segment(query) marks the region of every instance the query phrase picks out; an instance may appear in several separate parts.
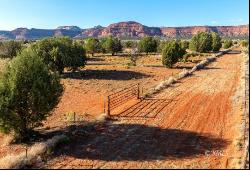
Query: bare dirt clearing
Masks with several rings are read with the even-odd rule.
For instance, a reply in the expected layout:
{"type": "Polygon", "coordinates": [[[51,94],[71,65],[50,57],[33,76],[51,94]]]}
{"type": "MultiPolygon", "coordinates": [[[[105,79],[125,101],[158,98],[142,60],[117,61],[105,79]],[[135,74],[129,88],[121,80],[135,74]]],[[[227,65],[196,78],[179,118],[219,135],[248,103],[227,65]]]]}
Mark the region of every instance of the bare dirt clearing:
{"type": "Polygon", "coordinates": [[[95,117],[103,113],[103,109],[104,97],[113,92],[119,91],[119,90],[134,84],[140,83],[140,85],[147,89],[155,85],[159,82],[174,74],[181,72],[183,68],[191,68],[196,63],[202,59],[202,57],[192,57],[189,59],[194,61],[192,62],[182,63],[178,63],[176,69],[167,69],[162,66],[160,56],[150,55],[152,56],[143,56],[138,59],[136,67],[130,67],[126,64],[130,62],[129,61],[128,57],[120,56],[105,56],[91,57],[87,65],[82,72],[74,75],[66,74],[65,73],[65,77],[62,81],[65,87],[65,91],[61,101],[57,108],[51,117],[47,120],[46,125],[50,127],[54,127],[59,124],[63,122],[65,118],[63,115],[68,112],[76,112],[78,116],[87,114],[95,117]]]}
{"type": "MultiPolygon", "coordinates": [[[[124,56],[100,56],[90,57],[87,65],[80,73],[72,75],[68,74],[63,75],[66,77],[62,80],[65,88],[65,91],[61,101],[51,116],[45,123],[45,127],[48,127],[53,130],[60,130],[65,125],[66,119],[65,113],[76,112],[78,118],[83,116],[85,120],[87,114],[90,119],[94,119],[100,115],[103,111],[103,107],[104,97],[110,93],[118,91],[133,84],[140,83],[145,88],[149,88],[155,85],[160,81],[170,76],[179,72],[184,68],[189,68],[193,66],[203,58],[201,57],[193,57],[189,58],[194,62],[180,63],[177,64],[178,67],[174,69],[167,69],[162,66],[161,61],[161,57],[158,55],[152,55],[139,57],[137,63],[138,66],[134,67],[130,67],[126,64],[130,62],[128,57],[124,56]]],[[[17,154],[26,150],[24,145],[5,145],[5,136],[0,133],[0,158],[1,158],[9,154],[17,154]]],[[[0,73],[8,61],[7,59],[0,59],[0,73]]]]}
{"type": "MultiPolygon", "coordinates": [[[[137,101],[128,110],[120,110],[120,114],[116,114],[116,120],[112,122],[108,122],[103,125],[97,125],[86,135],[76,134],[74,140],[66,146],[55,151],[50,160],[44,165],[38,167],[51,168],[227,168],[235,166],[230,159],[239,155],[238,151],[233,143],[240,130],[238,126],[241,122],[241,106],[233,106],[237,109],[233,109],[232,98],[240,81],[242,57],[236,50],[236,53],[226,54],[210,65],[204,70],[195,72],[193,76],[184,79],[180,82],[165,90],[149,99],[142,101],[137,101]]],[[[125,83],[116,81],[117,87],[125,83]]],[[[167,73],[162,70],[158,72],[165,76],[167,73]]],[[[144,77],[142,82],[147,80],[144,77]]],[[[78,95],[78,99],[82,97],[78,95]]]]}

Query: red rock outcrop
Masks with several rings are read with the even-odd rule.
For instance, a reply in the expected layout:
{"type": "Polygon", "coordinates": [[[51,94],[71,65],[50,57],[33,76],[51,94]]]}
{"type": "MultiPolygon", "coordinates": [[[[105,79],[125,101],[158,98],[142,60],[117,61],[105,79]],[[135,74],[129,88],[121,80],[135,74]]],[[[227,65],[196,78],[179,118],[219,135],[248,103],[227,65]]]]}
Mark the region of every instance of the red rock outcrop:
{"type": "Polygon", "coordinates": [[[166,38],[189,38],[198,32],[206,31],[211,32],[215,32],[225,37],[240,38],[245,38],[249,37],[249,25],[231,26],[200,26],[178,27],[149,27],[133,21],[126,22],[121,22],[112,24],[107,27],[103,27],[99,26],[93,28],[87,29],[81,29],[75,26],[61,26],[54,30],[36,29],[19,28],[12,31],[0,31],[0,39],[40,39],[45,37],[56,36],[68,36],[72,38],[80,38],[95,37],[99,38],[104,37],[111,35],[116,37],[125,38],[139,38],[147,36],[154,36],[166,38]]]}
{"type": "Polygon", "coordinates": [[[249,25],[242,25],[238,26],[201,26],[183,27],[165,27],[161,28],[161,30],[164,36],[169,37],[190,37],[195,34],[199,32],[207,31],[208,32],[215,32],[221,35],[221,36],[240,37],[248,36],[249,34],[249,25]]]}

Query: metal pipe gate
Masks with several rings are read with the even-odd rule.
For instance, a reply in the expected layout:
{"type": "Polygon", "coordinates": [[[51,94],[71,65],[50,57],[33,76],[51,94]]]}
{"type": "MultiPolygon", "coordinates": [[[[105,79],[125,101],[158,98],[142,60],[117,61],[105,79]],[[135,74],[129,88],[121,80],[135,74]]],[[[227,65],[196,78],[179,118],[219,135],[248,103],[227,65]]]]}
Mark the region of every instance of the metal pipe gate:
{"type": "Polygon", "coordinates": [[[112,94],[108,96],[107,97],[107,101],[108,102],[104,101],[104,112],[106,112],[106,102],[107,104],[107,112],[108,116],[111,116],[111,110],[112,110],[131,100],[135,98],[138,99],[140,99],[140,83],[133,85],[118,92],[112,94]]]}

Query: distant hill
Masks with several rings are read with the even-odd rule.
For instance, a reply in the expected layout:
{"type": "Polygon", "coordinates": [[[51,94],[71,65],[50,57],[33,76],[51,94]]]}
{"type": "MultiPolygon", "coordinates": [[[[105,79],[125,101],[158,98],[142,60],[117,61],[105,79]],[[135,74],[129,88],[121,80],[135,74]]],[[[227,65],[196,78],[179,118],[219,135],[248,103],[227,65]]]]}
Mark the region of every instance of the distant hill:
{"type": "Polygon", "coordinates": [[[139,38],[147,36],[155,36],[165,38],[189,38],[198,32],[202,31],[215,32],[219,34],[224,37],[237,38],[249,38],[249,25],[229,26],[200,26],[178,27],[149,27],[133,21],[129,21],[127,22],[121,22],[112,24],[107,27],[97,26],[93,28],[86,29],[82,29],[76,26],[61,26],[55,29],[39,29],[31,28],[33,29],[22,28],[18,28],[14,30],[10,31],[0,31],[0,39],[9,39],[24,40],[39,39],[47,37],[56,36],[68,36],[72,38],[84,38],[93,37],[100,38],[111,35],[116,37],[125,38],[139,38]]]}

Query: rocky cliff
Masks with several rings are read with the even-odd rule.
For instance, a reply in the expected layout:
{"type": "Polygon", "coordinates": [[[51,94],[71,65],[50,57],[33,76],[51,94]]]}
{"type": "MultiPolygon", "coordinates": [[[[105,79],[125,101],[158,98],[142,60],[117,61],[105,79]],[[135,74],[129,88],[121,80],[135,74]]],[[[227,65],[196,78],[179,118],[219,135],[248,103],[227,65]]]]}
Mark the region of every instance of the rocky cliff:
{"type": "Polygon", "coordinates": [[[180,37],[185,38],[185,37],[189,38],[193,35],[199,32],[204,32],[202,31],[211,32],[215,32],[224,37],[245,38],[244,37],[249,37],[249,25],[242,25],[238,26],[202,26],[184,27],[165,27],[161,28],[161,30],[164,35],[164,36],[173,38],[174,37],[180,37]]]}
{"type": "Polygon", "coordinates": [[[241,38],[247,38],[249,35],[249,25],[231,26],[203,26],[181,27],[149,27],[133,21],[129,21],[127,22],[123,22],[112,24],[107,27],[97,26],[93,28],[86,29],[82,29],[76,26],[61,26],[55,29],[37,29],[33,28],[31,29],[23,28],[19,28],[12,31],[0,31],[0,39],[40,39],[45,37],[58,36],[68,36],[72,38],[76,38],[99,37],[97,38],[105,37],[111,35],[116,37],[125,38],[139,38],[147,36],[154,36],[166,38],[189,38],[198,32],[205,31],[212,32],[212,31],[217,33],[224,37],[241,38]]]}

